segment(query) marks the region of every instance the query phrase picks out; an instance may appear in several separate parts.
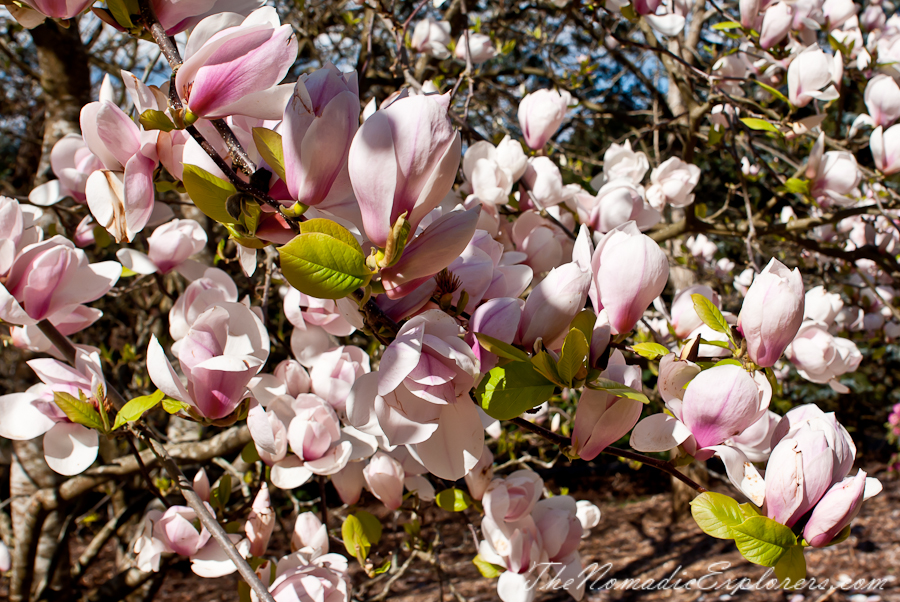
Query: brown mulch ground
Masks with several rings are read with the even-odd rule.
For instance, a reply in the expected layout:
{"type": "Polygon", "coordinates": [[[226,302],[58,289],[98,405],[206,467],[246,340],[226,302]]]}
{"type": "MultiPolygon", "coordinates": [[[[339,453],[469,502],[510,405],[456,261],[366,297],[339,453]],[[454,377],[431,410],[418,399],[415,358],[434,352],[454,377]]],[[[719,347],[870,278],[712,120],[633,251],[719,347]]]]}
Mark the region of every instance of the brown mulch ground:
{"type": "MultiPolygon", "coordinates": [[[[890,579],[881,591],[868,592],[832,590],[805,591],[802,596],[769,590],[729,592],[730,587],[706,591],[678,589],[643,591],[601,588],[615,578],[620,585],[625,578],[644,583],[648,580],[701,578],[712,569],[723,573],[716,579],[721,585],[732,579],[732,586],[745,577],[755,582],[766,573],[764,568],[747,563],[738,554],[732,542],[713,539],[700,532],[690,517],[674,524],[669,493],[652,493],[666,487],[666,480],[645,470],[632,477],[621,474],[611,477],[590,477],[591,489],[571,491],[577,499],[587,499],[597,504],[602,512],[601,522],[582,543],[581,551],[585,564],[598,563],[596,589],[586,592],[586,601],[707,601],[874,602],[900,602],[900,480],[879,474],[886,487],[883,493],[865,504],[848,540],[837,547],[805,552],[809,576],[833,583],[842,579],[890,579]]],[[[461,597],[471,602],[497,600],[496,582],[483,579],[470,561],[476,552],[468,520],[478,522],[478,513],[471,509],[464,513],[427,512],[422,535],[431,542],[437,528],[441,536],[439,556],[444,574],[440,582],[434,567],[417,560],[393,585],[388,599],[392,602],[461,601],[461,597]]],[[[237,577],[206,581],[193,575],[184,561],[169,572],[153,600],[168,602],[238,602],[237,577]]],[[[112,543],[85,577],[85,582],[101,584],[115,565],[112,543]]],[[[409,554],[400,548],[401,536],[386,536],[378,547],[379,558],[390,557],[396,548],[395,566],[400,566],[409,554]]],[[[389,576],[383,576],[363,587],[363,599],[381,592],[389,576]]],[[[537,591],[537,602],[571,600],[565,592],[537,591]]],[[[369,581],[352,560],[354,586],[358,587],[369,581]]],[[[393,519],[382,508],[380,512],[373,507],[369,509],[381,517],[388,531],[393,519]]],[[[285,534],[276,532],[273,548],[287,547],[285,534]]],[[[5,599],[7,578],[0,579],[0,600],[5,599]]],[[[75,553],[88,542],[77,540],[71,542],[75,553]]],[[[343,552],[339,543],[332,542],[332,551],[343,552]]],[[[714,486],[726,493],[727,487],[714,486]]]]}

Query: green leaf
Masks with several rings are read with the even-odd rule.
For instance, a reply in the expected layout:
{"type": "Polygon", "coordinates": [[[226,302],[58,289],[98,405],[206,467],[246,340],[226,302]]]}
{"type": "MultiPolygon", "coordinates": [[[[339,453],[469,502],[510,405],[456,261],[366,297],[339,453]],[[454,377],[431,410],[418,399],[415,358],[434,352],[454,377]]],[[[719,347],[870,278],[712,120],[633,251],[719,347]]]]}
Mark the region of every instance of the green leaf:
{"type": "Polygon", "coordinates": [[[728,341],[719,341],[709,340],[701,338],[699,343],[703,345],[707,345],[728,349],[732,348],[731,347],[728,341]]]}
{"type": "Polygon", "coordinates": [[[557,367],[561,381],[568,386],[572,386],[572,382],[576,375],[584,366],[584,362],[588,358],[590,351],[589,343],[581,330],[572,328],[568,333],[563,343],[557,367]]]}
{"type": "Polygon", "coordinates": [[[170,414],[175,414],[180,411],[184,411],[188,410],[191,406],[183,401],[177,400],[170,398],[163,398],[162,401],[162,406],[165,411],[170,414]]]}
{"type": "Polygon", "coordinates": [[[809,195],[810,191],[809,186],[809,181],[804,179],[794,178],[789,178],[785,183],[784,187],[789,192],[804,195],[809,195]]]}
{"type": "Polygon", "coordinates": [[[92,403],[80,400],[67,393],[61,392],[54,392],[54,400],[56,404],[66,415],[71,421],[102,432],[104,430],[100,415],[94,407],[92,403]]]}
{"type": "Polygon", "coordinates": [[[742,28],[742,24],[732,21],[727,22],[722,22],[715,24],[711,26],[712,29],[721,31],[742,28]]]}
{"type": "Polygon", "coordinates": [[[237,223],[235,218],[230,215],[226,209],[226,200],[238,190],[229,182],[225,181],[194,165],[185,164],[183,171],[183,184],[192,201],[202,212],[215,221],[226,224],[233,224],[237,223]]]}
{"type": "Polygon", "coordinates": [[[133,422],[141,418],[144,413],[154,407],[162,401],[165,395],[162,391],[158,390],[154,394],[148,395],[135,398],[126,403],[117,414],[112,430],[116,430],[127,422],[133,422]]]}
{"type": "MultiPolygon", "coordinates": [[[[784,94],[778,90],[760,81],[756,80],[750,80],[780,100],[790,105],[788,98],[784,96],[784,94]]],[[[751,129],[757,129],[756,127],[751,129]]]]}
{"type": "Polygon", "coordinates": [[[117,23],[127,30],[133,29],[135,27],[130,17],[130,14],[139,14],[139,10],[137,6],[129,6],[131,3],[120,0],[106,0],[107,7],[117,23]]]}
{"type": "Polygon", "coordinates": [[[742,523],[745,519],[738,503],[729,496],[713,492],[704,492],[690,502],[692,516],[698,525],[706,534],[719,539],[733,539],[732,528],[742,523]]]}
{"type": "Polygon", "coordinates": [[[750,562],[764,566],[774,567],[789,549],[797,544],[796,537],[788,527],[766,517],[758,516],[747,519],[739,525],[732,527],[733,537],[741,554],[750,562]]]}
{"type": "Polygon", "coordinates": [[[250,441],[241,451],[241,459],[248,464],[253,464],[261,459],[258,452],[254,442],[250,441]]]}
{"type": "Polygon", "coordinates": [[[787,551],[774,566],[774,571],[776,576],[785,589],[794,589],[794,584],[806,578],[806,565],[802,546],[791,546],[787,551]]]}
{"type": "Polygon", "coordinates": [[[641,356],[652,360],[669,354],[670,350],[659,344],[651,342],[644,342],[632,346],[631,350],[641,356]]]}
{"type": "Polygon", "coordinates": [[[391,566],[391,559],[389,558],[384,561],[384,563],[379,567],[373,569],[372,574],[377,575],[385,573],[390,570],[391,566]]]}
{"type": "Polygon", "coordinates": [[[262,127],[253,127],[252,132],[254,142],[260,155],[279,177],[282,181],[286,182],[283,149],[282,136],[276,132],[262,127]]]}
{"type": "Polygon", "coordinates": [[[342,539],[345,547],[350,555],[356,558],[362,564],[367,557],[372,545],[380,540],[382,527],[377,518],[366,512],[358,512],[347,517],[342,526],[342,539]]]}
{"type": "Polygon", "coordinates": [[[703,322],[715,331],[725,333],[731,339],[732,335],[730,326],[718,308],[707,298],[700,294],[692,294],[691,297],[693,301],[694,310],[703,322]]]}
{"type": "Polygon", "coordinates": [[[591,344],[593,331],[597,318],[596,314],[591,309],[584,309],[573,319],[570,325],[570,329],[578,329],[583,333],[589,345],[591,344]]]}
{"type": "Polygon", "coordinates": [[[642,393],[624,384],[608,379],[600,377],[593,381],[587,383],[588,388],[596,390],[602,390],[615,396],[622,397],[639,401],[645,404],[649,403],[648,397],[642,393]]]}
{"type": "Polygon", "coordinates": [[[213,505],[224,510],[225,507],[230,499],[232,487],[232,479],[230,474],[226,473],[221,478],[218,486],[211,494],[211,501],[213,505]]]}
{"type": "Polygon", "coordinates": [[[725,358],[715,363],[713,367],[716,367],[726,365],[733,365],[742,366],[740,361],[733,358],[725,358]]]}
{"type": "Polygon", "coordinates": [[[740,510],[744,518],[750,518],[756,516],[760,516],[759,508],[749,502],[747,502],[739,505],[740,510]]]}
{"type": "Polygon", "coordinates": [[[289,283],[301,292],[313,297],[325,299],[338,299],[346,296],[353,291],[368,284],[372,275],[365,263],[365,258],[358,244],[352,245],[341,238],[319,231],[314,231],[300,234],[287,244],[279,248],[282,271],[289,283]]]}
{"type": "Polygon", "coordinates": [[[780,130],[773,124],[762,119],[756,118],[748,117],[740,119],[749,129],[759,131],[768,131],[781,134],[780,130]]]}
{"type": "Polygon", "coordinates": [[[300,223],[301,234],[321,233],[337,239],[341,242],[363,253],[362,248],[359,243],[350,231],[336,222],[327,219],[319,218],[313,218],[300,223]]]}
{"type": "Polygon", "coordinates": [[[523,351],[512,345],[481,333],[474,333],[479,342],[484,349],[500,357],[522,362],[529,362],[531,358],[523,351]]]}
{"type": "Polygon", "coordinates": [[[531,362],[535,370],[553,383],[561,387],[567,386],[567,383],[564,382],[559,375],[557,363],[546,351],[540,351],[531,358],[531,362]]]}
{"type": "Polygon", "coordinates": [[[370,513],[364,511],[360,511],[354,514],[362,525],[365,534],[370,544],[375,545],[380,541],[382,534],[382,526],[380,520],[370,513]]]}
{"type": "Polygon", "coordinates": [[[472,561],[478,569],[482,576],[489,579],[496,578],[506,570],[506,567],[501,566],[490,563],[483,559],[480,555],[476,555],[472,561]]]}
{"type": "Polygon", "coordinates": [[[481,396],[481,406],[489,416],[499,420],[509,420],[542,403],[551,397],[555,389],[555,385],[537,372],[529,362],[515,362],[502,367],[496,367],[490,371],[481,396]]]}
{"type": "Polygon", "coordinates": [[[147,109],[139,116],[139,121],[145,130],[157,130],[169,132],[177,128],[169,117],[162,111],[151,109],[147,109]]]}
{"type": "Polygon", "coordinates": [[[708,145],[713,146],[717,145],[722,139],[724,136],[725,129],[720,126],[712,126],[709,128],[708,141],[708,145]]]}
{"type": "Polygon", "coordinates": [[[450,512],[459,512],[465,510],[472,503],[472,499],[466,492],[455,488],[441,491],[436,497],[436,502],[439,507],[450,512]]]}

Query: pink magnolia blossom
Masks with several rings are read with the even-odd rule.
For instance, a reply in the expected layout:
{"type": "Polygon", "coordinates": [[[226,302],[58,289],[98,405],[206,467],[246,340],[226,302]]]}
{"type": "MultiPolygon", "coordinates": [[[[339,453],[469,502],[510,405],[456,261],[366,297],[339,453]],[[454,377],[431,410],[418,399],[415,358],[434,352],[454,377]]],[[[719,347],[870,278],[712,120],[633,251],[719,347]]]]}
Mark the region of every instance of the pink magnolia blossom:
{"type": "Polygon", "coordinates": [[[206,472],[204,468],[200,468],[192,480],[192,487],[199,497],[205,502],[209,502],[211,489],[210,488],[210,483],[206,472]]]}
{"type": "Polygon", "coordinates": [[[530,514],[542,493],[543,481],[535,472],[528,470],[520,470],[514,472],[502,479],[494,479],[487,488],[483,497],[483,504],[486,516],[497,522],[513,523],[522,519],[530,514]]]}
{"type": "Polygon", "coordinates": [[[649,162],[646,155],[640,151],[633,151],[629,139],[623,145],[613,144],[605,151],[603,172],[602,176],[596,176],[591,182],[591,186],[597,191],[604,183],[623,178],[630,180],[634,185],[639,185],[649,167],[649,162]]]}
{"type": "Polygon", "coordinates": [[[200,224],[191,219],[176,219],[155,229],[147,241],[149,249],[147,254],[131,249],[124,248],[117,250],[117,257],[124,266],[139,274],[167,273],[182,266],[193,255],[203,250],[207,241],[207,234],[200,224]]]}
{"type": "Polygon", "coordinates": [[[28,440],[44,435],[43,447],[45,459],[49,467],[57,473],[69,476],[79,474],[88,468],[97,457],[99,446],[98,432],[70,421],[54,402],[54,393],[66,393],[79,399],[82,395],[95,405],[101,401],[106,384],[104,379],[98,350],[79,346],[76,350],[76,359],[74,368],[54,359],[44,358],[31,360],[27,362],[42,382],[21,393],[14,393],[0,396],[0,437],[16,440],[28,440]]]}
{"type": "MultiPolygon", "coordinates": [[[[643,406],[640,401],[616,396],[601,390],[585,388],[578,401],[572,434],[572,450],[585,460],[592,460],[605,448],[615,442],[630,431],[639,419],[643,406]]],[[[639,366],[627,366],[622,351],[616,350],[611,356],[606,370],[601,373],[602,377],[624,384],[636,390],[641,390],[641,370],[639,366]]]]}
{"type": "Polygon", "coordinates": [[[875,129],[871,135],[870,140],[870,147],[876,167],[882,172],[887,175],[893,174],[900,171],[900,125],[895,125],[885,130],[880,126],[875,129]]]}
{"type": "Polygon", "coordinates": [[[11,268],[17,256],[25,247],[41,241],[43,237],[43,231],[33,223],[37,215],[11,197],[0,196],[0,276],[5,276],[11,268]]]}
{"type": "Polygon", "coordinates": [[[311,600],[321,600],[327,602],[348,602],[350,598],[348,566],[346,558],[337,554],[326,554],[309,562],[304,557],[294,554],[283,558],[277,565],[274,580],[268,588],[276,602],[293,602],[311,600]]]}
{"type": "Polygon", "coordinates": [[[843,69],[842,60],[839,52],[834,56],[829,55],[816,46],[812,46],[800,53],[790,64],[787,75],[790,102],[797,107],[804,107],[814,99],[824,101],[836,100],[840,96],[835,84],[840,85],[840,80],[843,69]]]}
{"type": "MultiPolygon", "coordinates": [[[[265,119],[281,119],[287,99],[294,87],[289,84],[277,85],[284,77],[297,56],[298,43],[290,25],[281,25],[274,7],[264,7],[254,11],[239,25],[231,26],[210,35],[205,31],[206,39],[202,45],[189,44],[185,53],[185,61],[176,74],[175,86],[190,113],[198,117],[219,118],[231,115],[243,115],[265,119]]],[[[206,28],[205,22],[218,17],[212,16],[200,23],[197,28],[206,28]]]]}
{"type": "Polygon", "coordinates": [[[606,233],[633,220],[640,231],[646,231],[658,223],[662,215],[644,199],[641,187],[635,185],[628,179],[620,178],[606,183],[601,187],[596,196],[591,196],[585,192],[574,195],[583,224],[587,224],[594,230],[601,233],[606,233]]]}
{"type": "Polygon", "coordinates": [[[520,101],[518,109],[518,119],[527,145],[534,150],[542,148],[553,136],[559,128],[566,114],[571,96],[567,91],[560,92],[548,89],[543,89],[528,94],[520,101]]]}
{"type": "Polygon", "coordinates": [[[321,327],[329,334],[337,337],[348,336],[363,326],[356,304],[348,299],[335,300],[314,298],[301,293],[295,289],[289,288],[284,297],[284,308],[285,316],[292,325],[299,328],[305,328],[309,325],[321,327]]]}
{"type": "Polygon", "coordinates": [[[187,379],[186,387],[175,372],[158,340],[153,336],[149,345],[147,359],[148,371],[154,384],[169,396],[189,404],[201,415],[210,420],[221,419],[231,414],[248,394],[247,383],[261,368],[269,354],[269,339],[264,325],[253,311],[240,303],[224,303],[211,307],[198,316],[187,333],[173,349],[178,358],[181,369],[187,379]]]}
{"type": "Polygon", "coordinates": [[[867,481],[866,471],[860,470],[855,477],[847,477],[842,481],[833,485],[825,494],[812,512],[803,532],[804,538],[812,547],[825,547],[846,526],[853,520],[859,512],[866,493],[867,481]]]}
{"type": "Polygon", "coordinates": [[[411,46],[416,52],[429,54],[440,60],[450,58],[448,47],[452,39],[450,35],[451,26],[449,22],[428,17],[418,22],[413,30],[411,41],[411,46]]]}
{"type": "Polygon", "coordinates": [[[263,3],[259,0],[197,0],[190,2],[183,2],[176,0],[151,0],[154,11],[167,34],[173,35],[195,26],[207,16],[220,15],[230,21],[235,20],[235,25],[240,24],[241,17],[260,7],[263,3]]]}
{"type": "Polygon", "coordinates": [[[560,171],[556,164],[547,157],[539,156],[529,158],[521,182],[520,190],[524,189],[525,198],[519,200],[523,207],[534,207],[540,209],[560,204],[572,196],[572,190],[564,185],[560,171]]]}
{"type": "Polygon", "coordinates": [[[468,45],[465,33],[458,40],[455,49],[455,58],[465,61],[467,54],[470,55],[472,63],[476,65],[480,64],[489,60],[497,54],[490,36],[483,34],[470,31],[468,35],[468,45]]]}
{"type": "Polygon", "coordinates": [[[110,261],[91,264],[84,252],[67,239],[57,235],[48,240],[31,244],[21,249],[8,271],[5,281],[0,287],[0,318],[9,323],[22,325],[33,324],[41,320],[71,314],[79,305],[98,299],[107,293],[117,281],[121,273],[121,265],[110,261]]]}
{"type": "Polygon", "coordinates": [[[50,162],[53,172],[59,178],[37,186],[29,195],[29,202],[41,206],[52,205],[68,196],[72,197],[77,203],[86,203],[85,191],[87,179],[96,170],[103,169],[103,164],[90,150],[82,137],[77,134],[68,134],[54,144],[50,157],[50,162]]]}
{"type": "Polygon", "coordinates": [[[536,275],[547,272],[565,262],[571,252],[572,244],[571,240],[565,232],[535,210],[529,210],[520,213],[512,227],[511,238],[516,250],[527,255],[522,263],[531,267],[536,275]]]}
{"type": "Polygon", "coordinates": [[[852,153],[845,151],[831,151],[823,152],[825,134],[821,134],[808,160],[806,175],[811,178],[810,194],[821,204],[826,207],[833,205],[846,206],[853,204],[858,200],[859,194],[858,186],[862,178],[856,159],[852,153]]]}
{"type": "Polygon", "coordinates": [[[481,372],[485,374],[497,365],[498,357],[481,346],[474,333],[485,334],[506,343],[513,343],[516,337],[521,319],[524,302],[517,298],[509,297],[502,297],[490,300],[478,307],[472,314],[466,340],[472,347],[475,356],[479,362],[481,372]]]}
{"type": "Polygon", "coordinates": [[[292,552],[300,551],[311,559],[317,558],[329,552],[329,539],[327,529],[315,513],[311,512],[300,512],[297,517],[291,539],[291,548],[292,552]]]}
{"type": "Polygon", "coordinates": [[[332,349],[317,356],[311,365],[309,375],[311,386],[311,391],[329,403],[337,412],[341,413],[345,412],[346,401],[354,382],[363,375],[370,372],[370,362],[369,357],[361,348],[353,346],[345,346],[332,349]]]}
{"type": "Polygon", "coordinates": [[[832,325],[844,306],[843,302],[839,294],[827,292],[823,286],[817,286],[805,292],[804,311],[804,320],[809,320],[821,323],[828,327],[832,325]]]}
{"type": "Polygon", "coordinates": [[[671,309],[671,320],[676,336],[683,339],[688,337],[693,332],[704,324],[694,309],[693,295],[698,294],[708,299],[717,307],[721,309],[721,302],[718,294],[709,287],[704,285],[694,285],[678,292],[673,299],[671,309]]]}
{"type": "Polygon", "coordinates": [[[24,3],[49,18],[62,20],[74,18],[91,6],[92,1],[88,0],[28,0],[24,3]]]}
{"type": "Polygon", "coordinates": [[[864,100],[874,126],[890,127],[900,116],[900,88],[895,80],[888,75],[878,74],[868,81],[865,89],[864,100]]]}
{"type": "Polygon", "coordinates": [[[412,445],[428,471],[441,478],[460,479],[476,464],[483,448],[484,432],[476,406],[468,395],[478,373],[478,363],[471,348],[460,337],[462,330],[455,320],[440,310],[428,310],[408,320],[385,351],[378,372],[364,375],[355,382],[347,401],[348,420],[351,425],[374,436],[384,436],[391,445],[412,445]]]}
{"type": "Polygon", "coordinates": [[[177,341],[185,337],[196,318],[212,306],[228,302],[236,302],[238,298],[237,287],[229,275],[218,268],[208,268],[202,277],[190,283],[176,301],[169,312],[169,331],[172,338],[177,341]]]}
{"type": "Polygon", "coordinates": [[[785,355],[797,368],[800,375],[811,382],[826,383],[840,393],[848,393],[849,389],[836,379],[847,373],[855,371],[862,360],[862,355],[853,341],[831,335],[823,325],[815,322],[804,322],[793,341],[785,350],[785,355]]]}
{"type": "Polygon", "coordinates": [[[478,462],[465,476],[465,481],[472,498],[476,500],[482,500],[485,493],[493,478],[493,467],[494,457],[486,443],[478,462]]]}
{"type": "Polygon", "coordinates": [[[257,557],[262,557],[267,550],[269,541],[274,530],[276,519],[275,512],[271,505],[271,500],[267,485],[264,482],[253,503],[245,525],[245,531],[250,544],[250,554],[257,557]]]}
{"type": "Polygon", "coordinates": [[[403,467],[397,460],[382,452],[377,452],[363,471],[367,487],[387,508],[395,510],[401,507],[403,499],[403,485],[405,477],[403,467]]]}
{"type": "Polygon", "coordinates": [[[583,266],[573,262],[564,264],[551,270],[547,277],[534,287],[528,297],[523,308],[516,341],[527,348],[531,347],[539,337],[549,344],[566,332],[571,321],[584,307],[591,281],[590,272],[583,266]]]}
{"type": "Polygon", "coordinates": [[[382,270],[382,282],[388,296],[393,299],[400,298],[412,292],[423,283],[445,268],[462,253],[475,232],[480,209],[478,207],[465,211],[454,211],[439,217],[429,224],[408,243],[400,259],[396,264],[382,270]]]}
{"type": "Polygon", "coordinates": [[[283,131],[284,158],[286,182],[291,197],[306,205],[315,206],[329,199],[346,197],[350,192],[350,183],[347,168],[347,157],[351,142],[358,129],[360,112],[358,86],[355,72],[343,74],[330,62],[324,67],[298,79],[292,96],[284,112],[283,131]]]}
{"type": "Polygon", "coordinates": [[[796,335],[802,322],[804,310],[804,294],[802,278],[798,269],[790,270],[777,260],[773,258],[760,274],[756,276],[746,295],[738,319],[738,326],[747,343],[749,358],[759,366],[770,367],[777,361],[796,335]]]}
{"type": "Polygon", "coordinates": [[[770,5],[765,11],[760,31],[760,45],[763,49],[767,49],[779,44],[788,34],[792,26],[794,10],[789,3],[781,1],[770,5]]]}
{"type": "Polygon", "coordinates": [[[606,234],[598,243],[591,261],[593,278],[589,293],[593,306],[607,311],[613,334],[626,333],[631,330],[652,302],[665,288],[669,273],[668,260],[656,242],[641,233],[633,222],[628,222],[606,234]]]}
{"type": "Polygon", "coordinates": [[[660,210],[668,203],[674,207],[685,207],[693,203],[694,197],[692,191],[699,181],[700,175],[700,168],[695,165],[687,163],[676,157],[672,157],[651,171],[651,185],[647,192],[647,197],[650,203],[655,209],[660,210]]]}
{"type": "Polygon", "coordinates": [[[410,96],[404,91],[399,98],[370,116],[359,129],[351,144],[348,162],[351,182],[360,206],[365,233],[373,244],[384,248],[393,224],[404,212],[413,232],[422,219],[443,200],[452,187],[460,159],[460,136],[453,128],[447,115],[449,95],[422,95],[410,96]]]}
{"type": "Polygon", "coordinates": [[[463,171],[467,182],[471,183],[472,193],[483,203],[497,205],[506,204],[514,183],[520,179],[525,171],[527,160],[520,143],[507,135],[496,147],[488,141],[479,141],[469,146],[463,159],[463,171]]]}

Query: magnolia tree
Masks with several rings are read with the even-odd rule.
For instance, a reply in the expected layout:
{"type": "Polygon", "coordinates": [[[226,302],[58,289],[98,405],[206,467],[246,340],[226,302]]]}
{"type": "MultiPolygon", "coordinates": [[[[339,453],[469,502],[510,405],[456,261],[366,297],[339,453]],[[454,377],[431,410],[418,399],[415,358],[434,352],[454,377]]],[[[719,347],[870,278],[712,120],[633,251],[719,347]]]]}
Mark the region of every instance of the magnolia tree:
{"type": "Polygon", "coordinates": [[[63,586],[96,599],[121,599],[141,587],[153,594],[166,570],[185,558],[196,575],[212,579],[239,572],[242,598],[267,601],[381,599],[412,562],[441,566],[423,516],[433,506],[474,519],[471,559],[505,602],[531,601],[542,584],[556,584],[578,601],[586,594],[580,543],[601,520],[597,506],[565,494],[530,467],[590,461],[607,453],[668,474],[694,490],[692,518],[710,537],[731,540],[748,561],[771,568],[783,588],[803,586],[805,548],[841,545],[861,507],[882,485],[855,467],[856,445],[837,415],[789,394],[804,380],[837,395],[851,394],[865,349],[900,335],[896,290],[900,198],[892,174],[900,171],[900,22],[882,2],[616,2],[367,2],[263,6],[256,0],[112,0],[8,1],[9,76],[44,88],[43,153],[23,194],[0,198],[0,318],[38,383],[0,396],[0,436],[15,442],[9,488],[13,520],[3,522],[0,569],[9,572],[10,601],[40,600],[63,586]],[[106,71],[94,100],[75,101],[76,117],[63,117],[53,91],[78,75],[59,66],[89,55],[106,71]],[[111,516],[76,562],[59,549],[71,522],[93,505],[111,516]],[[114,578],[98,590],[79,580],[112,536],[124,542],[114,578]],[[730,484],[713,493],[684,472],[713,459],[723,464],[730,484]],[[26,461],[61,475],[27,491],[20,483],[26,461]],[[392,556],[378,545],[384,525],[398,525],[407,546],[392,556]],[[290,553],[268,546],[276,528],[289,534],[290,553]]]}

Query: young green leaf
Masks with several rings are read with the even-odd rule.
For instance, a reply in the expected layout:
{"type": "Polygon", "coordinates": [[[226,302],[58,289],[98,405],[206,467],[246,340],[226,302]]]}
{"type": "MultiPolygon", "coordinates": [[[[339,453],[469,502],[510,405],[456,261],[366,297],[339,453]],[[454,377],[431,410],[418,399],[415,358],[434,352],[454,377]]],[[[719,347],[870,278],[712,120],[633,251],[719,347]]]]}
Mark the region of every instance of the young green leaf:
{"type": "Polygon", "coordinates": [[[313,218],[300,223],[301,234],[321,233],[334,238],[358,251],[361,255],[363,253],[362,248],[359,243],[350,231],[336,222],[322,218],[313,218]]]}
{"type": "Polygon", "coordinates": [[[528,354],[514,346],[484,334],[480,333],[474,333],[478,341],[485,350],[498,356],[504,358],[522,362],[527,362],[531,359],[528,354]]]}
{"type": "Polygon", "coordinates": [[[741,554],[750,562],[764,566],[774,567],[790,548],[797,545],[797,540],[791,529],[767,517],[758,516],[747,519],[740,524],[731,527],[733,537],[741,554]]]}
{"type": "Polygon", "coordinates": [[[569,385],[561,379],[558,370],[557,362],[545,351],[540,351],[531,358],[531,362],[535,370],[553,383],[561,387],[565,387],[569,385]]]}
{"type": "Polygon", "coordinates": [[[466,492],[455,488],[442,491],[436,495],[436,502],[439,507],[445,510],[453,512],[459,512],[465,510],[472,503],[472,499],[466,492]]]}
{"type": "Polygon", "coordinates": [[[806,578],[806,565],[802,546],[796,545],[789,548],[787,551],[774,566],[774,571],[776,576],[785,589],[794,589],[795,583],[806,578]]]}
{"type": "Polygon", "coordinates": [[[253,127],[252,132],[254,142],[260,155],[282,181],[286,181],[285,173],[282,136],[276,132],[262,127],[253,127]]]}
{"type": "Polygon", "coordinates": [[[501,566],[490,563],[482,558],[480,555],[476,555],[472,561],[478,569],[481,575],[486,578],[491,579],[498,577],[501,574],[506,571],[506,567],[501,566]]]}
{"type": "Polygon", "coordinates": [[[66,415],[73,422],[103,432],[104,430],[100,415],[91,403],[80,400],[67,393],[61,392],[54,392],[54,400],[56,404],[66,415]]]}
{"type": "Polygon", "coordinates": [[[615,396],[622,397],[639,401],[645,404],[649,403],[649,399],[643,393],[616,381],[600,377],[592,381],[587,383],[588,388],[598,390],[602,390],[615,396]]]}
{"type": "Polygon", "coordinates": [[[645,358],[653,360],[669,354],[670,350],[660,344],[651,342],[645,342],[633,345],[631,349],[633,352],[645,358]]]}
{"type": "Polygon", "coordinates": [[[342,528],[342,537],[343,543],[348,553],[362,564],[366,559],[371,548],[371,544],[366,534],[362,523],[357,516],[350,514],[344,521],[342,528]]]}
{"type": "Polygon", "coordinates": [[[739,22],[729,21],[727,22],[722,22],[712,25],[712,29],[722,31],[741,28],[742,26],[739,22]]]}
{"type": "Polygon", "coordinates": [[[744,522],[745,517],[742,513],[739,504],[729,496],[713,492],[704,492],[690,502],[692,516],[698,525],[706,534],[719,539],[733,539],[731,528],[744,522]]]}
{"type": "Polygon", "coordinates": [[[189,196],[196,206],[211,219],[224,224],[234,224],[238,222],[226,209],[226,202],[228,198],[236,193],[237,189],[229,182],[225,181],[194,165],[184,164],[182,181],[189,196]]]}
{"type": "Polygon", "coordinates": [[[570,329],[578,329],[583,333],[589,345],[591,343],[593,331],[597,318],[596,314],[591,309],[584,309],[573,319],[570,325],[570,329]]]}
{"type": "Polygon", "coordinates": [[[526,362],[516,362],[492,369],[485,381],[484,390],[480,393],[482,407],[489,416],[499,420],[509,420],[542,403],[551,397],[555,389],[555,385],[537,372],[531,364],[526,362]]]}
{"type": "Polygon", "coordinates": [[[767,131],[776,133],[780,135],[781,133],[777,126],[765,120],[757,118],[748,117],[739,119],[750,129],[757,131],[767,131]]]}
{"type": "Polygon", "coordinates": [[[357,244],[353,246],[338,238],[322,232],[300,233],[291,241],[278,249],[281,257],[282,272],[290,284],[300,291],[310,296],[325,299],[338,299],[346,296],[356,289],[368,285],[372,275],[365,263],[365,258],[357,244]]]}
{"type": "Polygon", "coordinates": [[[371,545],[375,545],[380,541],[382,534],[382,526],[380,520],[373,515],[365,511],[358,511],[355,515],[357,519],[361,522],[363,529],[367,539],[371,545]]]}
{"type": "Polygon", "coordinates": [[[784,94],[778,90],[760,81],[756,80],[750,80],[764,89],[778,99],[790,105],[788,98],[784,96],[784,94]]]}
{"type": "Polygon", "coordinates": [[[117,414],[112,430],[116,430],[127,422],[133,422],[141,418],[142,415],[154,407],[162,401],[165,395],[162,391],[158,390],[154,394],[148,395],[135,398],[126,403],[117,414]]]}
{"type": "Polygon", "coordinates": [[[785,183],[784,187],[789,192],[804,195],[810,195],[809,180],[794,178],[789,178],[785,183]]]}
{"type": "Polygon", "coordinates": [[[581,330],[573,328],[568,333],[563,343],[557,367],[560,379],[565,385],[570,386],[577,373],[584,367],[584,362],[588,358],[590,351],[589,343],[581,330]]]}
{"type": "Polygon", "coordinates": [[[180,411],[184,411],[188,410],[191,406],[183,401],[177,400],[170,398],[163,398],[162,401],[162,406],[165,411],[170,414],[175,414],[180,411]]]}
{"type": "Polygon", "coordinates": [[[694,310],[703,322],[712,329],[717,332],[725,333],[731,341],[732,335],[730,326],[719,309],[707,298],[700,294],[692,294],[691,297],[693,302],[694,310]]]}

